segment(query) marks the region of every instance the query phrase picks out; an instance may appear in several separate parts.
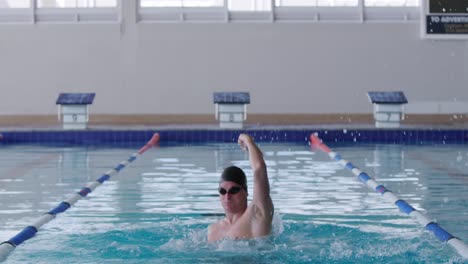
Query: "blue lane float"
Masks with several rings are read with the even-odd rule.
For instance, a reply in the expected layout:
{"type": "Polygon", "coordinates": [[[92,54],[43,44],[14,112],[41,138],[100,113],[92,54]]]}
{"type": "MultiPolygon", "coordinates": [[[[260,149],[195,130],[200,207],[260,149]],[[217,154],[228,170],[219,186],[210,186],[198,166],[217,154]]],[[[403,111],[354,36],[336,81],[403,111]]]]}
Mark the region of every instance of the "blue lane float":
{"type": "Polygon", "coordinates": [[[78,192],[66,200],[61,202],[54,208],[40,217],[36,222],[31,225],[26,227],[17,234],[8,240],[1,243],[0,246],[0,262],[5,261],[10,253],[19,245],[25,241],[35,236],[40,227],[52,220],[57,214],[65,212],[67,210],[79,200],[84,197],[85,197],[101,184],[110,179],[111,176],[121,171],[126,165],[135,160],[146,151],[158,143],[160,136],[156,132],[152,137],[138,152],[133,154],[126,160],[118,164],[114,169],[110,170],[93,182],[89,183],[78,192]]]}
{"type": "Polygon", "coordinates": [[[445,242],[451,245],[464,259],[468,259],[468,246],[463,241],[449,233],[436,223],[432,221],[425,215],[418,211],[405,201],[399,198],[391,191],[384,186],[378,183],[366,173],[362,171],[350,162],[342,158],[340,155],[333,151],[326,145],[322,141],[317,135],[311,133],[310,138],[311,146],[324,152],[333,160],[337,161],[339,163],[345,168],[351,171],[362,182],[369,188],[381,194],[385,200],[397,206],[400,211],[416,219],[426,230],[431,232],[438,239],[442,242],[445,242]]]}

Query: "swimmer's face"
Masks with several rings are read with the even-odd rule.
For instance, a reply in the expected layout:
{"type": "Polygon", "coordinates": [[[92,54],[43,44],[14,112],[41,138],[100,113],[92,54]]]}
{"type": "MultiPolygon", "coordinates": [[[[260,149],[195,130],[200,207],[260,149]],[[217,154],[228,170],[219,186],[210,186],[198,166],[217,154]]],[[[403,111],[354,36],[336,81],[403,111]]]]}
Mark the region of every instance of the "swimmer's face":
{"type": "Polygon", "coordinates": [[[240,185],[234,182],[229,181],[225,181],[220,183],[219,188],[219,195],[221,203],[225,211],[231,213],[243,212],[247,205],[247,193],[244,188],[240,185]]]}

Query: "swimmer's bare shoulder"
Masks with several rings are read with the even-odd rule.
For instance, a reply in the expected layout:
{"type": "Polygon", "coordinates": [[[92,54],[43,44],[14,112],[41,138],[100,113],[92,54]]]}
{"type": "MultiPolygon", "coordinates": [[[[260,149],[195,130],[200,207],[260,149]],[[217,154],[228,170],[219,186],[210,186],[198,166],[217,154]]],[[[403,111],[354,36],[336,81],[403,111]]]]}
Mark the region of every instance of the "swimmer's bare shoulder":
{"type": "Polygon", "coordinates": [[[220,220],[212,224],[208,227],[208,242],[213,242],[223,237],[224,232],[221,232],[225,229],[226,225],[225,221],[224,220],[220,220]]]}

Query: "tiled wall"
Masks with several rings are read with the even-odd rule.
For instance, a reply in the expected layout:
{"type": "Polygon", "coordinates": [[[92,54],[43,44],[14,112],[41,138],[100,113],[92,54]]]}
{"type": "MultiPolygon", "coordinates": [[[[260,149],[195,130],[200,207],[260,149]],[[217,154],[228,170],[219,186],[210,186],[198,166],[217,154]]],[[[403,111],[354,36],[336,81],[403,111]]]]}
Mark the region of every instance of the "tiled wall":
{"type": "Polygon", "coordinates": [[[202,143],[209,142],[213,143],[222,142],[237,142],[238,133],[246,132],[253,136],[257,142],[288,142],[305,143],[309,141],[309,137],[311,133],[317,132],[320,138],[329,144],[338,143],[356,143],[423,144],[429,143],[442,144],[464,144],[468,143],[468,130],[444,130],[440,129],[434,130],[380,130],[376,129],[358,130],[320,130],[300,129],[298,130],[249,130],[245,131],[237,130],[163,130],[159,131],[149,130],[143,130],[139,131],[131,130],[99,130],[77,131],[10,131],[0,133],[2,135],[0,143],[5,144],[34,143],[32,144],[51,144],[51,143],[79,145],[100,145],[100,144],[120,146],[145,143],[156,132],[160,134],[160,142],[189,143],[202,143]]]}

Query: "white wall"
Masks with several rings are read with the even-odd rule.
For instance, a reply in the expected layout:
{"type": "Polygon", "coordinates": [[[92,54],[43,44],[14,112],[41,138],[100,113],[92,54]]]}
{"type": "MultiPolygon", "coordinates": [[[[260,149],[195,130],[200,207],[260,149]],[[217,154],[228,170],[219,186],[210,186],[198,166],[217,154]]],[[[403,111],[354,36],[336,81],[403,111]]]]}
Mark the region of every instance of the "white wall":
{"type": "Polygon", "coordinates": [[[55,101],[59,92],[97,92],[92,113],[121,114],[213,113],[212,95],[213,91],[250,91],[252,103],[249,107],[250,113],[369,113],[373,110],[365,94],[370,90],[403,90],[410,101],[468,101],[468,43],[464,41],[436,41],[419,39],[419,23],[192,23],[134,23],[130,16],[122,26],[118,24],[44,24],[0,25],[0,114],[52,114],[56,112],[55,101]]]}

